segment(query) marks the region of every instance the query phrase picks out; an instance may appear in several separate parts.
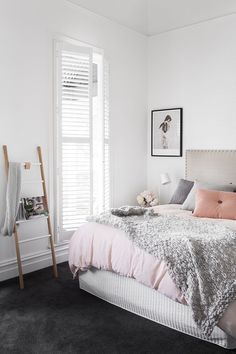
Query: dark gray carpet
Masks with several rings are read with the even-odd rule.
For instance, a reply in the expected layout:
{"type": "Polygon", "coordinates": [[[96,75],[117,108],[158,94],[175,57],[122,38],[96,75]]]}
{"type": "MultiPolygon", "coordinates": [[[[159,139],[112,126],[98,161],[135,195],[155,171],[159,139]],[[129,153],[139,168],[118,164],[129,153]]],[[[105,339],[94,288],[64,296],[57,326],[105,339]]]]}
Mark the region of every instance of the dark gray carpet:
{"type": "Polygon", "coordinates": [[[26,290],[19,290],[16,279],[0,283],[0,354],[11,353],[80,353],[103,354],[153,353],[164,354],[168,353],[180,354],[199,353],[203,354],[236,353],[236,350],[229,351],[175,331],[137,316],[107,303],[79,289],[78,280],[72,280],[67,264],[58,265],[60,278],[56,280],[51,277],[51,267],[25,276],[26,290]]]}

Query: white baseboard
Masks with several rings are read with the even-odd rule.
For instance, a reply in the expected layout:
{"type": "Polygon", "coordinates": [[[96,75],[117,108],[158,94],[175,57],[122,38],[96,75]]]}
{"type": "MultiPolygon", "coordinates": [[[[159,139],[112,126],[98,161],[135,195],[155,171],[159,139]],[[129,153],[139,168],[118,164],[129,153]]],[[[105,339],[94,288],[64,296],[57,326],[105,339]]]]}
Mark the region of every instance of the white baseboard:
{"type": "MultiPolygon", "coordinates": [[[[23,271],[24,274],[32,272],[52,265],[51,252],[49,248],[48,250],[36,253],[33,253],[29,255],[22,257],[22,261],[23,271]]],[[[18,271],[17,262],[15,258],[4,261],[0,262],[0,281],[6,280],[18,276],[18,271]]],[[[61,244],[55,245],[55,250],[57,263],[61,263],[68,260],[68,243],[61,244]]]]}

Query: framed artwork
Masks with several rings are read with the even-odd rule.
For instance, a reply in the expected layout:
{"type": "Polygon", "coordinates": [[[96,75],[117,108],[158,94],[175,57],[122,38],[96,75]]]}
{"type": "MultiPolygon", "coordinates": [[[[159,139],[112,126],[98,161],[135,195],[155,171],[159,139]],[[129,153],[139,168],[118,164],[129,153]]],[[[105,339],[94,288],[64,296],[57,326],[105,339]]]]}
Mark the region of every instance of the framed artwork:
{"type": "Polygon", "coordinates": [[[183,108],[170,108],[172,109],[151,110],[151,156],[166,157],[178,157],[182,156],[182,124],[183,108]]]}

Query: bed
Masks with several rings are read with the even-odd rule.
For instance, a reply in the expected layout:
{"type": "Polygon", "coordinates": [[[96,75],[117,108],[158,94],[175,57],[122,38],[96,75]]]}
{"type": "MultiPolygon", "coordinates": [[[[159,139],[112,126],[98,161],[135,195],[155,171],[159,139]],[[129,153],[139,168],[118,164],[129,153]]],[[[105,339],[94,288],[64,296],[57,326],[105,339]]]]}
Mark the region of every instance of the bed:
{"type": "MultiPolygon", "coordinates": [[[[91,255],[87,254],[87,258],[81,259],[86,252],[85,243],[78,243],[78,233],[73,236],[70,248],[70,266],[75,275],[79,269],[80,288],[113,304],[151,320],[192,336],[208,341],[228,349],[236,348],[236,301],[232,302],[215,328],[210,337],[206,338],[198,328],[192,318],[192,314],[182,295],[173,284],[171,278],[162,263],[152,263],[148,257],[143,260],[141,271],[135,264],[129,265],[129,272],[124,277],[124,265],[130,245],[125,244],[126,240],[122,239],[122,235],[117,236],[117,232],[107,226],[100,225],[100,234],[107,233],[107,240],[113,237],[118,242],[124,242],[123,246],[117,245],[116,249],[123,249],[123,254],[116,253],[112,255],[114,264],[110,266],[111,255],[107,245],[101,242],[97,247],[97,252],[108,252],[108,262],[106,266],[102,266],[97,253],[97,263],[91,267],[91,255]],[[146,271],[151,263],[152,275],[146,271]],[[77,266],[83,263],[84,267],[77,266]]],[[[188,150],[186,154],[186,178],[192,180],[196,179],[218,183],[236,183],[236,151],[188,150]]],[[[164,215],[174,215],[185,218],[193,218],[191,212],[181,209],[179,205],[157,206],[155,212],[164,215]]],[[[94,233],[93,224],[86,225],[79,232],[85,233],[84,239],[90,240],[85,236],[94,233]]],[[[236,228],[236,221],[215,220],[212,222],[223,223],[228,223],[231,228],[236,228]]],[[[135,249],[136,253],[131,263],[141,257],[139,250],[135,249]]],[[[91,242],[95,242],[92,236],[91,242]]]]}

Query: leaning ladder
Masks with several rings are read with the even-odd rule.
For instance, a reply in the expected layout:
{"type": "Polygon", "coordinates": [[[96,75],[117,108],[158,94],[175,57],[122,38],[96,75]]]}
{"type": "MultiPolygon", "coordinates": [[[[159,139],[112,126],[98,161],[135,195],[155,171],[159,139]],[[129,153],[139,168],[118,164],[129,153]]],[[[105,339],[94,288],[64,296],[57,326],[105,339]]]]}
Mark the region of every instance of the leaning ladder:
{"type": "MultiPolygon", "coordinates": [[[[19,274],[19,279],[20,289],[24,289],[24,280],[23,276],[22,263],[20,249],[20,244],[23,243],[33,241],[44,238],[49,238],[52,258],[53,268],[53,273],[55,278],[59,277],[58,276],[56,260],[55,253],[53,236],[49,211],[48,204],[47,192],[46,187],[44,170],[43,163],[41,147],[38,145],[37,150],[39,162],[31,164],[27,162],[22,163],[25,168],[29,168],[30,165],[39,166],[40,168],[41,180],[43,192],[43,196],[47,210],[48,214],[45,218],[47,219],[48,233],[47,235],[38,236],[31,238],[23,240],[19,240],[19,237],[17,228],[17,224],[21,223],[16,221],[14,228],[14,232],[13,230],[14,235],[17,261],[19,274]]],[[[6,145],[3,145],[3,149],[5,162],[6,173],[8,177],[9,164],[8,150],[6,145]]]]}

